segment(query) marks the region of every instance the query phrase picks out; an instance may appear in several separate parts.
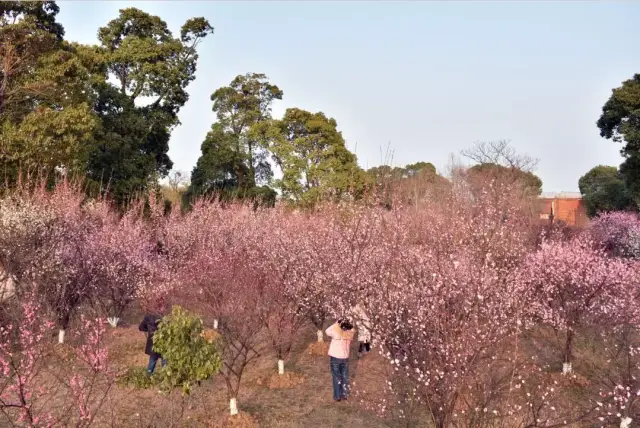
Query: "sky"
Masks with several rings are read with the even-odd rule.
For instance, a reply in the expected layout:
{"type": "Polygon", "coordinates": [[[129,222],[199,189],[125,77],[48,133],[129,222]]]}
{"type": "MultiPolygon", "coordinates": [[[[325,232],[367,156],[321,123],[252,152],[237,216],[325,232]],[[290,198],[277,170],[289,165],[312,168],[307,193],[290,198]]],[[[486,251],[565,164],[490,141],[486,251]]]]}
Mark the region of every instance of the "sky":
{"type": "Polygon", "coordinates": [[[452,156],[480,141],[508,139],[516,150],[540,159],[536,173],[542,178],[544,192],[577,191],[579,177],[598,164],[619,166],[621,145],[601,138],[595,124],[612,90],[640,71],[637,43],[640,38],[640,2],[615,2],[421,1],[342,1],[222,2],[216,1],[136,2],[60,1],[59,21],[65,26],[67,40],[97,44],[97,29],[117,17],[119,8],[136,7],[164,19],[176,36],[185,20],[202,15],[215,27],[215,34],[200,44],[196,80],[187,88],[191,98],[178,114],[182,124],[172,132],[169,154],[176,169],[190,172],[200,155],[200,145],[215,119],[210,96],[215,89],[229,84],[236,75],[251,72],[263,73],[284,91],[284,99],[273,104],[273,117],[281,117],[286,108],[294,107],[323,112],[336,120],[349,148],[357,154],[360,165],[365,168],[388,163],[387,146],[392,152],[392,164],[398,166],[419,161],[431,162],[443,173],[452,156]]]}

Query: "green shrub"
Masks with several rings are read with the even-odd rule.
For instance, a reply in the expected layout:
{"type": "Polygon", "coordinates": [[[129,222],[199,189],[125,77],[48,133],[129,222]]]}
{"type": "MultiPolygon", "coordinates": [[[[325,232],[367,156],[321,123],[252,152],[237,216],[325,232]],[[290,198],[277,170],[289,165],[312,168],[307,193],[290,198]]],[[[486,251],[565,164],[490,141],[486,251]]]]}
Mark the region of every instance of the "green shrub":
{"type": "Polygon", "coordinates": [[[180,306],[175,306],[172,310],[171,314],[164,317],[159,324],[158,330],[153,335],[153,350],[161,354],[167,362],[167,366],[158,373],[161,388],[170,390],[180,386],[185,394],[189,394],[193,384],[208,379],[219,371],[222,365],[219,349],[215,341],[208,339],[205,333],[202,319],[196,315],[183,310],[180,306]]]}
{"type": "Polygon", "coordinates": [[[161,383],[158,374],[149,375],[146,368],[142,367],[130,367],[122,374],[118,376],[118,384],[122,386],[131,386],[136,388],[145,389],[157,386],[161,383]]]}

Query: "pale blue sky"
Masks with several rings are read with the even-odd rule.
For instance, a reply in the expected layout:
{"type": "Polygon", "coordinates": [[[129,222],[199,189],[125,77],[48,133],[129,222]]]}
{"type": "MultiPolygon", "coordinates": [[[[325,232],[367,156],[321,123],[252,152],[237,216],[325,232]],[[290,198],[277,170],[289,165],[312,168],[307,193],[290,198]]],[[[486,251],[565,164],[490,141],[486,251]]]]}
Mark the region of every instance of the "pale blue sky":
{"type": "Polygon", "coordinates": [[[204,15],[215,28],[215,34],[200,45],[197,78],[188,88],[190,99],[180,112],[181,125],[172,133],[170,155],[177,169],[191,171],[200,154],[200,145],[214,119],[209,95],[217,88],[227,84],[238,74],[261,71],[284,91],[284,100],[274,105],[274,115],[280,117],[288,106],[323,112],[336,119],[350,149],[355,150],[363,168],[380,164],[389,141],[394,152],[394,165],[428,160],[443,171],[450,156],[480,140],[510,139],[515,148],[541,159],[537,173],[543,179],[545,191],[576,191],[578,177],[597,164],[618,165],[621,161],[618,144],[600,138],[595,122],[612,89],[640,71],[640,57],[637,44],[640,39],[640,2],[479,2],[212,2],[96,2],[60,2],[59,21],[64,25],[67,39],[95,44],[97,29],[116,17],[120,8],[134,6],[163,18],[175,35],[186,18],[204,15]]]}

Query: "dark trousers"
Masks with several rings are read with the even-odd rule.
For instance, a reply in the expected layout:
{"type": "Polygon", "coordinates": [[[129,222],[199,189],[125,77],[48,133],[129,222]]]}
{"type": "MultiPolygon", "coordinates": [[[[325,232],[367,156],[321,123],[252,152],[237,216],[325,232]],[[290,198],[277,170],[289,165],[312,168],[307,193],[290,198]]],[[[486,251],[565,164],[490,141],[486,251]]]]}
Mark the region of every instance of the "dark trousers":
{"type": "Polygon", "coordinates": [[[149,357],[149,362],[147,370],[149,374],[153,373],[158,359],[161,359],[161,363],[162,367],[166,367],[166,360],[161,357],[160,355],[156,354],[151,354],[149,357]]]}
{"type": "Polygon", "coordinates": [[[333,396],[334,400],[339,400],[347,397],[349,384],[348,379],[349,359],[340,359],[332,357],[330,359],[330,365],[333,382],[333,396]]]}

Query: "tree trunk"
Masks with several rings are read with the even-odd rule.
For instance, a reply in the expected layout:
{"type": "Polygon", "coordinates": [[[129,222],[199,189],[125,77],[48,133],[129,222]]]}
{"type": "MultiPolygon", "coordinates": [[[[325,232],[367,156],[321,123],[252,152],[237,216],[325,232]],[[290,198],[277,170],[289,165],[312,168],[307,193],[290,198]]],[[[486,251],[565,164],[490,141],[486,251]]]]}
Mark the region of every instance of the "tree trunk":
{"type": "Polygon", "coordinates": [[[563,367],[563,374],[567,374],[572,372],[572,343],[574,334],[572,329],[570,327],[567,331],[565,346],[564,358],[563,367]]]}
{"type": "Polygon", "coordinates": [[[620,427],[621,428],[629,428],[631,424],[632,420],[630,417],[626,416],[625,416],[621,418],[620,427]]]}
{"type": "Polygon", "coordinates": [[[118,317],[108,317],[107,320],[109,324],[112,328],[116,328],[117,327],[120,320],[120,318],[118,317]]]}
{"type": "Polygon", "coordinates": [[[324,342],[323,330],[317,330],[317,342],[321,343],[324,342]]]}
{"type": "Polygon", "coordinates": [[[237,399],[234,397],[232,398],[230,398],[230,415],[233,416],[237,415],[238,413],[237,403],[237,399]]]}
{"type": "Polygon", "coordinates": [[[213,329],[217,330],[218,328],[218,319],[214,319],[213,322],[213,329]]]}
{"type": "Polygon", "coordinates": [[[278,373],[279,375],[283,375],[285,372],[284,364],[284,360],[280,359],[278,361],[278,373]]]}
{"type": "Polygon", "coordinates": [[[60,344],[64,343],[66,333],[66,329],[67,329],[70,323],[70,313],[66,313],[61,316],[59,314],[57,325],[59,328],[58,343],[60,344]]]}

